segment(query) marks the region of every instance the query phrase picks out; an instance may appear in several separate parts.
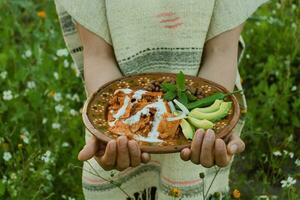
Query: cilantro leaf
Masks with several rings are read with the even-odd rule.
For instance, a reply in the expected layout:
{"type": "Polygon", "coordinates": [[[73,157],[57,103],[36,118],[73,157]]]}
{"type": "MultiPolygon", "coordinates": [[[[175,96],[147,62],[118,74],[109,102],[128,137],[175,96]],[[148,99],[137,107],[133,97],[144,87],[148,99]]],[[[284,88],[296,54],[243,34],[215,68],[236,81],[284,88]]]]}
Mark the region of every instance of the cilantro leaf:
{"type": "Polygon", "coordinates": [[[164,92],[173,91],[175,92],[176,90],[176,85],[175,84],[167,83],[163,83],[161,84],[161,88],[162,88],[164,92]]]}
{"type": "Polygon", "coordinates": [[[179,71],[181,72],[177,74],[176,78],[176,82],[177,90],[180,92],[185,91],[185,77],[182,71],[179,71]]]}
{"type": "Polygon", "coordinates": [[[170,91],[168,91],[164,94],[163,98],[168,101],[173,101],[171,100],[175,99],[176,95],[176,92],[174,91],[168,90],[170,91]]]}

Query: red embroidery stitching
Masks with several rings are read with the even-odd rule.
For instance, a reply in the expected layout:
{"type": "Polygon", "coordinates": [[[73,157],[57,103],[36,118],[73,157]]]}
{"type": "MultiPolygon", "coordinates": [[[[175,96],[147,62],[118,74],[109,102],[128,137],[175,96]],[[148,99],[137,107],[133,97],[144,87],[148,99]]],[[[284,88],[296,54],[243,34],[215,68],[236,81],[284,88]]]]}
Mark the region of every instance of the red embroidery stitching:
{"type": "Polygon", "coordinates": [[[160,27],[170,29],[175,29],[182,25],[184,23],[182,22],[180,17],[175,14],[177,13],[171,12],[162,12],[155,16],[157,17],[161,20],[159,21],[163,26],[160,27]]]}

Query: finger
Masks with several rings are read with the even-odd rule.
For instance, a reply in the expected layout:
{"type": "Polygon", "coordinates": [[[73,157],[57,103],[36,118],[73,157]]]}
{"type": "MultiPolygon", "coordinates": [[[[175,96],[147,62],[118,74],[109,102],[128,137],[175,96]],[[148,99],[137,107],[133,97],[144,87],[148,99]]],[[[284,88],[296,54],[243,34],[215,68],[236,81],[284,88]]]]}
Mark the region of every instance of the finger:
{"type": "Polygon", "coordinates": [[[231,158],[231,156],[227,154],[227,150],[225,142],[221,139],[216,139],[215,144],[215,163],[220,167],[224,167],[228,165],[231,158]]]}
{"type": "Polygon", "coordinates": [[[205,167],[212,167],[214,163],[214,151],[215,135],[214,131],[210,129],[208,129],[204,136],[204,137],[201,150],[200,159],[200,164],[205,167]]]}
{"type": "Polygon", "coordinates": [[[238,135],[235,134],[234,133],[230,139],[229,143],[227,145],[227,149],[229,154],[234,155],[232,154],[237,154],[243,152],[245,149],[245,144],[238,135]]]}
{"type": "Polygon", "coordinates": [[[132,167],[136,167],[136,166],[140,165],[141,161],[141,152],[137,142],[133,140],[129,140],[131,141],[128,141],[128,146],[130,158],[130,164],[132,167]]]}
{"type": "Polygon", "coordinates": [[[151,159],[151,157],[149,153],[143,152],[141,156],[141,159],[143,163],[148,163],[151,159]]]}
{"type": "Polygon", "coordinates": [[[128,140],[126,136],[121,136],[117,138],[117,169],[121,171],[129,167],[130,163],[129,153],[128,148],[128,140]]]}
{"type": "Polygon", "coordinates": [[[204,135],[204,130],[202,129],[198,129],[195,134],[191,145],[191,161],[196,164],[199,164],[200,162],[200,158],[201,146],[203,141],[204,135]]]}
{"type": "Polygon", "coordinates": [[[94,136],[92,136],[87,142],[86,144],[80,152],[79,151],[78,158],[79,160],[84,161],[91,159],[97,152],[99,147],[98,145],[98,141],[96,137],[94,136]]]}
{"type": "Polygon", "coordinates": [[[190,148],[186,148],[182,150],[180,154],[181,159],[185,161],[186,161],[190,160],[191,154],[191,149],[190,148]]]}
{"type": "Polygon", "coordinates": [[[104,155],[101,157],[96,156],[95,158],[100,165],[103,169],[108,170],[114,169],[114,168],[116,164],[117,152],[117,145],[115,140],[112,140],[107,144],[106,149],[104,155]]]}

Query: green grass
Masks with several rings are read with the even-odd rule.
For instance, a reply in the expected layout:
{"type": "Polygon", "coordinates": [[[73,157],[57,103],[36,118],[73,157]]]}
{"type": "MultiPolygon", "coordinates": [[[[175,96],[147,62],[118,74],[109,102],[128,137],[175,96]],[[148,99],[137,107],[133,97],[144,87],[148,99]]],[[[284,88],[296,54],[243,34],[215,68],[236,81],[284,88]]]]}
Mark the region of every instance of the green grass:
{"type": "MultiPolygon", "coordinates": [[[[44,0],[37,1],[3,0],[0,3],[0,76],[0,199],[83,199],[81,187],[81,171],[72,167],[82,165],[76,158],[78,152],[84,143],[84,130],[79,111],[85,98],[82,82],[71,65],[72,61],[70,56],[56,56],[57,50],[65,48],[54,7],[53,2],[44,0]],[[37,11],[46,11],[46,18],[41,18],[37,16],[37,11]],[[55,123],[60,123],[60,129],[55,129],[55,123]],[[5,94],[5,98],[10,100],[4,100],[3,91],[12,91],[5,94]],[[68,67],[64,67],[66,63],[70,63],[68,67]],[[60,93],[62,100],[58,101],[60,93]]],[[[243,133],[243,137],[247,145],[247,150],[240,156],[236,157],[231,175],[231,188],[241,190],[241,199],[254,199],[262,195],[275,196],[279,199],[300,199],[300,166],[296,165],[295,160],[300,158],[300,120],[299,116],[300,104],[300,41],[300,14],[299,1],[275,1],[265,6],[248,21],[243,35],[247,44],[247,50],[240,67],[249,107],[246,126],[243,133]],[[297,180],[296,184],[286,188],[282,188],[281,180],[286,180],[290,176],[297,180]]]]}

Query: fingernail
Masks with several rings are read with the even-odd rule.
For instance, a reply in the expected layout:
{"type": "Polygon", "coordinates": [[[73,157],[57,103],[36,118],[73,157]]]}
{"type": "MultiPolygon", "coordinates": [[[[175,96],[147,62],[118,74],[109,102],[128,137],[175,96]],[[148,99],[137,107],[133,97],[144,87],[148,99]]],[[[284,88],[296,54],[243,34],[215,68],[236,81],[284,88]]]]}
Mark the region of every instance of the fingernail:
{"type": "Polygon", "coordinates": [[[234,153],[232,154],[236,153],[237,149],[238,148],[236,144],[234,144],[230,146],[230,149],[231,153],[234,153]]]}

